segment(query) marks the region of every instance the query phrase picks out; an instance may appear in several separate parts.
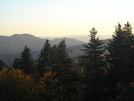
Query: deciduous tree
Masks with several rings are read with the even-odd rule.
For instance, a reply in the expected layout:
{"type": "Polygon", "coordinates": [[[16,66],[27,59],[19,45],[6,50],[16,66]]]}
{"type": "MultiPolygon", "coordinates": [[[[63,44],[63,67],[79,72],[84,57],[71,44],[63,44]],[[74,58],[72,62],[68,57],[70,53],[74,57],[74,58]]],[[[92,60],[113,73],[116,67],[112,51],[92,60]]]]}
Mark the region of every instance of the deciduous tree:
{"type": "Polygon", "coordinates": [[[23,73],[24,72],[18,69],[15,69],[13,68],[9,70],[9,69],[4,67],[0,72],[0,100],[3,101],[34,101],[34,99],[33,99],[31,94],[28,92],[32,89],[35,89],[35,84],[32,78],[30,77],[32,76],[26,75],[23,73]]]}

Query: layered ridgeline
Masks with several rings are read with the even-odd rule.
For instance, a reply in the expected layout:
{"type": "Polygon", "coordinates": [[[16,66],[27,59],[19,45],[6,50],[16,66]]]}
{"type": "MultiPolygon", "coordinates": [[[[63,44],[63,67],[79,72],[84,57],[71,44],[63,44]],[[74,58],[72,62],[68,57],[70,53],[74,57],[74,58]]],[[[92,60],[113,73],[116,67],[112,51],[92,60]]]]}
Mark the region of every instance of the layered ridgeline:
{"type": "MultiPolygon", "coordinates": [[[[42,49],[43,44],[46,40],[47,39],[42,39],[29,34],[14,34],[16,35],[8,36],[0,36],[0,47],[1,47],[0,51],[0,55],[5,54],[11,54],[18,53],[22,51],[23,47],[27,45],[29,47],[34,51],[40,51],[41,47],[42,49]]],[[[69,38],[65,38],[67,46],[72,46],[84,44],[84,42],[74,39],[69,38]]],[[[53,44],[57,44],[63,39],[52,39],[54,40],[50,40],[50,44],[55,45],[53,44]]]]}
{"type": "MultiPolygon", "coordinates": [[[[6,62],[6,63],[10,61],[11,63],[12,61],[15,57],[19,57],[24,47],[24,46],[28,46],[32,51],[33,57],[36,59],[39,54],[40,51],[43,46],[43,45],[47,39],[44,39],[37,37],[34,36],[29,34],[15,34],[11,36],[0,36],[0,60],[2,60],[6,62]]],[[[68,54],[72,57],[76,57],[82,54],[83,54],[83,52],[79,50],[83,48],[83,46],[82,45],[86,43],[84,42],[76,39],[70,38],[65,38],[66,44],[67,44],[67,48],[68,48],[73,51],[68,54]]],[[[59,43],[63,38],[56,38],[52,40],[49,40],[51,45],[54,45],[59,43]]],[[[107,44],[107,40],[103,40],[106,42],[107,44]]]]}

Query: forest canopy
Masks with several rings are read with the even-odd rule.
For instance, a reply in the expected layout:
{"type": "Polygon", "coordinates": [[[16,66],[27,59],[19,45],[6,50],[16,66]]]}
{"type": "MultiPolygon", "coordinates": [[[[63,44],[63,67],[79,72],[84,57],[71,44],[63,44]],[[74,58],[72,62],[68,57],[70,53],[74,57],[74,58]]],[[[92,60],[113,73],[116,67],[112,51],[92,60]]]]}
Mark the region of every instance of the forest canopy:
{"type": "Polygon", "coordinates": [[[10,67],[0,60],[0,101],[133,101],[134,99],[134,40],[134,36],[131,25],[128,21],[123,27],[119,22],[115,27],[115,30],[112,36],[107,45],[104,44],[103,40],[96,36],[98,33],[97,29],[94,27],[89,30],[89,41],[85,44],[83,44],[83,49],[79,49],[85,53],[74,60],[68,55],[72,50],[68,49],[66,44],[66,40],[64,39],[56,45],[51,45],[49,41],[50,40],[46,40],[43,46],[37,59],[35,61],[32,55],[31,50],[28,46],[24,46],[24,48],[21,53],[19,58],[15,58],[12,65],[10,67]],[[109,53],[104,53],[106,49],[109,53]]]}

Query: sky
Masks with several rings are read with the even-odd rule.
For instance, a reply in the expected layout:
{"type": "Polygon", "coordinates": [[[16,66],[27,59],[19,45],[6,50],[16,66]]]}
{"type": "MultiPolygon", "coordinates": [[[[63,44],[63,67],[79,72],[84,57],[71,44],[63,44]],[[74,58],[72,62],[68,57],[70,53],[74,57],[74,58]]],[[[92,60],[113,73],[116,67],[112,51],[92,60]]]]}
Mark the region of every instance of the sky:
{"type": "Polygon", "coordinates": [[[93,27],[95,27],[98,32],[99,35],[112,35],[114,31],[115,27],[118,23],[119,22],[122,26],[127,23],[128,20],[131,24],[134,29],[134,0],[0,0],[0,35],[9,36],[13,35],[14,34],[21,34],[26,33],[31,34],[35,36],[43,37],[47,36],[48,37],[78,35],[89,35],[89,30],[93,27]]]}

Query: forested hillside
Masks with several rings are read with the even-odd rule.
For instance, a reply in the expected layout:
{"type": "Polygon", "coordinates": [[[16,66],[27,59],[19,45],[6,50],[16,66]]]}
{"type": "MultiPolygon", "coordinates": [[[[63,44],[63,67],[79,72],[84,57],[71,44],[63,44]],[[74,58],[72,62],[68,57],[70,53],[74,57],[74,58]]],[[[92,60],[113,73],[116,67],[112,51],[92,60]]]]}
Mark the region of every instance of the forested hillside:
{"type": "Polygon", "coordinates": [[[12,64],[8,65],[1,60],[0,61],[0,101],[134,101],[134,33],[133,35],[131,24],[128,22],[122,26],[119,22],[117,26],[116,24],[115,30],[112,36],[112,39],[108,40],[107,46],[104,41],[99,39],[100,38],[95,36],[99,33],[94,27],[89,31],[89,41],[83,45],[80,49],[83,53],[82,55],[78,56],[75,60],[70,57],[71,49],[67,47],[66,39],[62,39],[58,44],[51,44],[50,40],[45,40],[45,41],[38,55],[37,59],[34,59],[30,48],[26,45],[24,46],[22,51],[20,52],[20,56],[14,59],[12,64]],[[108,53],[104,53],[107,49],[108,53]]]}

